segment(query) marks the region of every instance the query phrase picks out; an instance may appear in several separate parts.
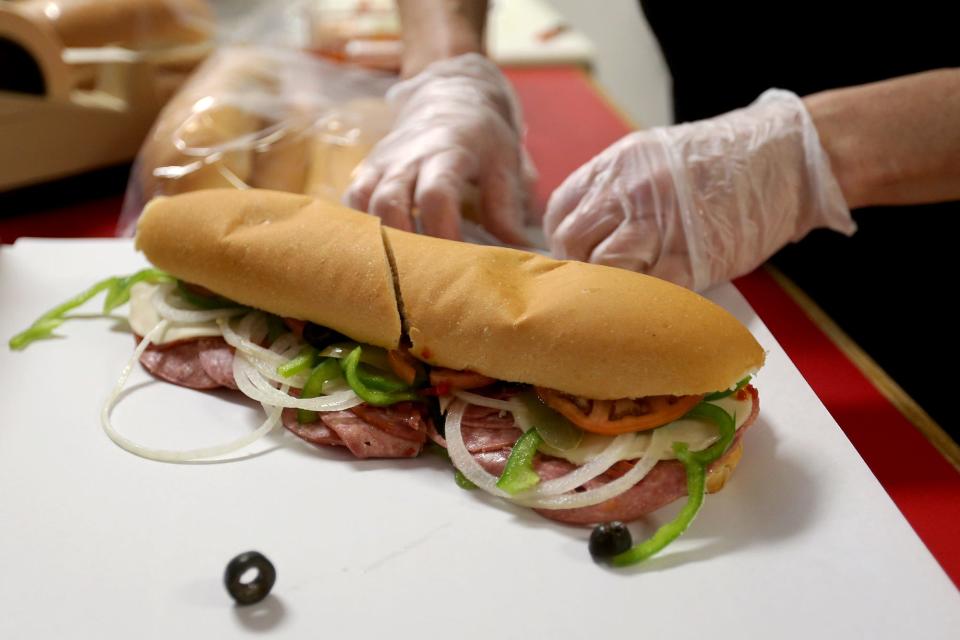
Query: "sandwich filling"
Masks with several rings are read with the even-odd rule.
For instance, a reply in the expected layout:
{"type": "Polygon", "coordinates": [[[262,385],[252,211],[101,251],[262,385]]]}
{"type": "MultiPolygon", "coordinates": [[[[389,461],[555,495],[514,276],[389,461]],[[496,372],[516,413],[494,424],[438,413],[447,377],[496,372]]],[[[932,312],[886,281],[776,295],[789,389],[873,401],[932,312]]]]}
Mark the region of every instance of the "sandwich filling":
{"type": "MultiPolygon", "coordinates": [[[[268,408],[280,408],[283,427],[312,445],[345,447],[356,457],[416,457],[430,439],[446,449],[463,482],[566,522],[594,523],[602,512],[629,521],[684,495],[683,471],[672,445],[683,441],[691,452],[704,451],[720,439],[716,425],[691,411],[706,403],[730,416],[737,431],[750,424],[757,413],[757,392],[743,384],[728,393],[597,401],[539,387],[500,381],[472,372],[430,367],[403,350],[390,351],[353,342],[338,333],[304,322],[241,309],[234,316],[211,318],[183,316],[165,329],[139,359],[151,373],[175,383],[204,389],[220,385],[239,389],[268,408]],[[639,486],[650,475],[656,499],[620,499],[621,505],[608,504],[639,486]]],[[[140,283],[132,288],[130,321],[135,334],[142,335],[186,302],[173,285],[140,283]]],[[[722,456],[711,463],[723,469],[722,456]]],[[[738,451],[739,433],[730,447],[738,451]]]]}

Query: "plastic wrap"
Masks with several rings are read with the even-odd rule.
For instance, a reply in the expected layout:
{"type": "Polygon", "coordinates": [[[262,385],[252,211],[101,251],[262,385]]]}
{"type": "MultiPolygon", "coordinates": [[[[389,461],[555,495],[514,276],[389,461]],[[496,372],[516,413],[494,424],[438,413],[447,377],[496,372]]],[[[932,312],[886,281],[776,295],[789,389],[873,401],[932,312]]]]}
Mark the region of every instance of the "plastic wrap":
{"type": "Polygon", "coordinates": [[[266,188],[307,194],[339,202],[350,181],[354,170],[370,149],[389,130],[391,118],[383,97],[395,77],[369,70],[339,65],[299,51],[248,46],[234,46],[220,49],[208,59],[161,113],[135,162],[118,230],[119,235],[131,235],[144,204],[153,197],[207,188],[266,188]]]}

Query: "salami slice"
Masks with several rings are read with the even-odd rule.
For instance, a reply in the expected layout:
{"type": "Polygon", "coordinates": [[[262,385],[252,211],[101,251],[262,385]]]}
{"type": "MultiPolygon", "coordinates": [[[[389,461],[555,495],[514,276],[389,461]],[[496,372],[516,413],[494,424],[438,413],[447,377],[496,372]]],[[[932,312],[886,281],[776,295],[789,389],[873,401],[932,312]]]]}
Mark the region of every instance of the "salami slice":
{"type": "Polygon", "coordinates": [[[462,434],[467,450],[473,454],[500,450],[506,448],[510,448],[523,433],[520,429],[514,428],[505,429],[501,428],[467,427],[462,427],[462,434]]]}
{"type": "Polygon", "coordinates": [[[516,427],[513,416],[508,412],[493,408],[478,406],[480,405],[468,405],[464,413],[461,424],[463,428],[507,429],[515,429],[516,427]]]}
{"type": "Polygon", "coordinates": [[[215,389],[222,385],[209,375],[200,362],[200,355],[202,348],[199,341],[188,341],[160,349],[151,344],[143,353],[140,358],[141,364],[152,374],[161,379],[178,385],[201,390],[215,389]]]}
{"type": "Polygon", "coordinates": [[[199,357],[200,365],[210,378],[222,386],[233,389],[238,389],[235,381],[233,372],[234,350],[221,338],[200,338],[199,357]]]}
{"type": "Polygon", "coordinates": [[[369,424],[396,437],[417,443],[421,445],[426,441],[427,435],[426,423],[419,407],[412,402],[403,402],[384,407],[377,407],[365,404],[355,407],[350,410],[360,418],[369,424]]]}
{"type": "Polygon", "coordinates": [[[189,340],[168,345],[150,345],[141,356],[140,363],[154,376],[169,382],[190,388],[202,390],[214,389],[223,386],[236,389],[233,373],[233,350],[222,338],[214,337],[189,340]]]}
{"type": "Polygon", "coordinates": [[[304,425],[297,421],[297,413],[295,409],[285,409],[282,414],[282,420],[285,427],[300,438],[316,446],[345,446],[356,458],[395,458],[414,457],[418,455],[426,438],[425,432],[422,441],[416,442],[388,433],[367,422],[351,411],[328,412],[319,414],[318,420],[304,425]]]}
{"type": "Polygon", "coordinates": [[[414,457],[419,454],[423,443],[417,443],[381,430],[365,421],[350,411],[320,413],[321,421],[339,436],[345,446],[358,458],[393,458],[414,457]]]}
{"type": "Polygon", "coordinates": [[[286,408],[281,412],[283,426],[308,443],[318,446],[345,446],[340,437],[319,418],[312,423],[302,424],[297,421],[297,409],[286,408]]]}

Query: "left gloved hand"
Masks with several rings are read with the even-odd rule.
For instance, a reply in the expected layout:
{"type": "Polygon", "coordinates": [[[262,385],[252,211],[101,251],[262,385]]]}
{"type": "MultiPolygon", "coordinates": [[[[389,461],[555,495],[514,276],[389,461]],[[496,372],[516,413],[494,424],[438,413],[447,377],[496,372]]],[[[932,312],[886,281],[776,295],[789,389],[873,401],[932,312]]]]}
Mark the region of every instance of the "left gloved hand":
{"type": "Polygon", "coordinates": [[[558,257],[594,262],[647,273],[698,290],[751,271],[786,243],[799,240],[815,227],[828,227],[851,235],[856,227],[803,101],[793,93],[771,89],[750,106],[709,120],[633,133],[621,139],[571,175],[550,197],[543,227],[553,254],[558,257]]]}
{"type": "Polygon", "coordinates": [[[380,216],[387,225],[406,230],[414,230],[413,217],[417,212],[426,234],[460,240],[461,205],[479,190],[477,220],[500,240],[512,244],[527,244],[522,230],[526,216],[528,167],[521,144],[522,124],[519,107],[511,87],[494,63],[479,54],[473,53],[435,62],[415,76],[394,86],[386,96],[396,119],[390,133],[378,143],[363,162],[345,198],[348,206],[380,216]]]}

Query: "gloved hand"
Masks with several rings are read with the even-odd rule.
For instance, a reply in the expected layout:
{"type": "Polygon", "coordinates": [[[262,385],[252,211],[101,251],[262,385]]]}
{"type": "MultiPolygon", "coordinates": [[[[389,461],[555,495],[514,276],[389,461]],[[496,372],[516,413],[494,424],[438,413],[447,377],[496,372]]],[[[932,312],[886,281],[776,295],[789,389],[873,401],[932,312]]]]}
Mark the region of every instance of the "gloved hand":
{"type": "Polygon", "coordinates": [[[550,197],[543,227],[554,256],[637,270],[697,290],[751,271],[788,242],[799,240],[815,227],[827,227],[850,235],[856,227],[803,101],[790,91],[768,90],[750,106],[708,120],[632,133],[611,146],[572,174],[550,197]]]}
{"type": "Polygon", "coordinates": [[[374,147],[360,168],[345,198],[348,206],[380,216],[387,225],[406,230],[415,229],[411,215],[417,210],[424,233],[459,240],[461,205],[467,195],[479,188],[478,222],[505,243],[525,244],[522,232],[527,203],[526,160],[521,145],[522,123],[519,107],[510,86],[495,65],[480,54],[467,54],[431,64],[419,74],[392,87],[386,97],[396,117],[391,132],[374,147]]]}

